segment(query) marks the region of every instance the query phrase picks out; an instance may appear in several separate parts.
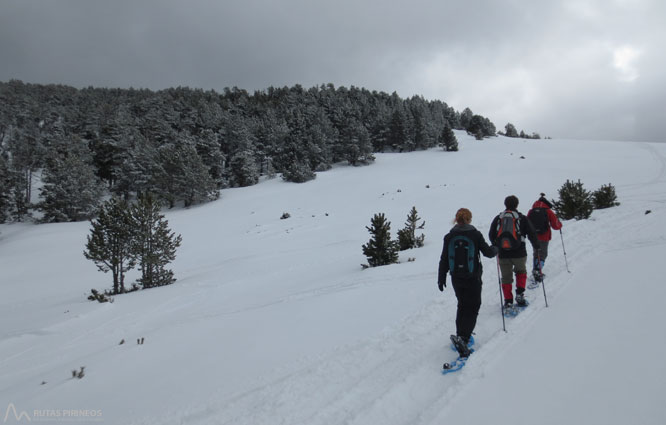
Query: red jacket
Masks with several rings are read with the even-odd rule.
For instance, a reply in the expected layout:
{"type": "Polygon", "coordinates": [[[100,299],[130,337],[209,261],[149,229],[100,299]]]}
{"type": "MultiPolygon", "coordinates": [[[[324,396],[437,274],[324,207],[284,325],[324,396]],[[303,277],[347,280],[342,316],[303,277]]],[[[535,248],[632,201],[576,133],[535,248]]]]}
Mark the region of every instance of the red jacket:
{"type": "Polygon", "coordinates": [[[552,236],[550,227],[555,230],[559,230],[562,228],[562,224],[559,220],[554,212],[550,208],[547,204],[539,200],[537,200],[527,214],[528,218],[532,212],[532,209],[537,208],[542,208],[546,209],[550,226],[545,233],[541,234],[537,234],[537,238],[541,241],[550,241],[552,236]]]}

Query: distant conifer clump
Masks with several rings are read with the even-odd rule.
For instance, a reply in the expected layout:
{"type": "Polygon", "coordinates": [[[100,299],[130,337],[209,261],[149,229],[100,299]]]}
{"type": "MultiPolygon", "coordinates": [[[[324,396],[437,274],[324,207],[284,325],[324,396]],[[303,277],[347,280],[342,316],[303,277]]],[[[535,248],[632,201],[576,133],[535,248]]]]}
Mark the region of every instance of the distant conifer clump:
{"type": "Polygon", "coordinates": [[[513,138],[537,139],[539,139],[542,137],[537,133],[532,133],[532,135],[528,135],[525,131],[521,130],[519,134],[515,126],[511,123],[507,123],[505,127],[505,133],[499,132],[498,134],[513,138]]]}
{"type": "Polygon", "coordinates": [[[270,87],[250,93],[237,87],[225,88],[221,93],[181,87],[154,91],[148,90],[92,88],[79,89],[62,85],[25,84],[17,79],[0,83],[0,221],[22,221],[39,210],[40,221],[53,222],[87,220],[94,216],[98,206],[112,195],[135,201],[141,193],[152,193],[158,201],[169,208],[192,205],[218,199],[221,188],[253,186],[266,177],[280,175],[285,181],[301,183],[314,179],[317,174],[343,162],[356,166],[373,163],[375,152],[406,152],[426,150],[442,144],[448,152],[456,150],[457,144],[452,129],[467,132],[481,138],[496,136],[495,126],[489,119],[473,113],[468,107],[461,113],[440,100],[426,101],[421,95],[402,99],[397,94],[326,84],[307,89],[298,84],[291,87],[270,87]],[[39,187],[39,202],[31,203],[33,187],[39,187]],[[42,185],[37,185],[32,176],[38,173],[42,185]]]}

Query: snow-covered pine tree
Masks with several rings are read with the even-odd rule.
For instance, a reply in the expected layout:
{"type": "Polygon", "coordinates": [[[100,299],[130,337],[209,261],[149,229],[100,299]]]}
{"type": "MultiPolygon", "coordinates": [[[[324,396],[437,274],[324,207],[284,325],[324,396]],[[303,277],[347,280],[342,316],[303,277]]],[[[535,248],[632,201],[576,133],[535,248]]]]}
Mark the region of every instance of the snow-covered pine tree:
{"type": "Polygon", "coordinates": [[[369,266],[373,267],[397,263],[399,254],[398,256],[399,247],[397,241],[391,240],[390,231],[390,222],[387,221],[383,213],[379,213],[374,215],[371,221],[371,227],[366,227],[372,236],[368,243],[362,246],[363,254],[367,257],[369,266]]]}
{"type": "Polygon", "coordinates": [[[316,173],[313,172],[308,164],[300,161],[297,161],[287,166],[282,175],[283,180],[291,182],[299,183],[303,183],[316,178],[316,173]]]}
{"type": "Polygon", "coordinates": [[[136,123],[144,137],[159,146],[173,141],[176,137],[176,129],[180,118],[178,114],[174,109],[172,101],[165,91],[146,98],[139,102],[135,107],[138,111],[140,116],[136,123]]]}
{"type": "Polygon", "coordinates": [[[111,271],[113,278],[113,294],[126,293],[124,282],[125,272],[133,268],[136,263],[136,256],[133,251],[133,242],[132,220],[128,203],[117,197],[113,197],[100,206],[97,217],[91,220],[91,233],[87,238],[86,249],[83,256],[95,263],[100,271],[106,273],[111,271]]]}
{"type": "Polygon", "coordinates": [[[467,133],[471,135],[474,135],[477,140],[481,140],[485,137],[494,136],[496,135],[496,129],[493,123],[488,119],[482,116],[478,115],[473,115],[466,129],[467,133]]]}
{"type": "Polygon", "coordinates": [[[43,187],[39,190],[42,201],[38,207],[43,213],[42,222],[61,222],[86,220],[93,216],[98,205],[104,189],[90,161],[90,154],[86,147],[80,145],[81,141],[75,140],[69,145],[63,143],[58,147],[58,152],[53,151],[54,156],[48,160],[42,175],[43,187]]]}
{"type": "Polygon", "coordinates": [[[117,179],[121,166],[128,158],[128,152],[132,144],[134,137],[134,133],[138,133],[133,126],[133,118],[128,105],[122,104],[115,113],[115,115],[104,121],[99,130],[88,143],[93,153],[93,162],[97,170],[97,174],[103,181],[107,182],[109,188],[113,187],[117,179]]]}
{"type": "Polygon", "coordinates": [[[469,107],[467,107],[460,113],[460,117],[459,120],[460,124],[463,129],[468,129],[474,115],[472,111],[469,107]]]}
{"type": "Polygon", "coordinates": [[[389,145],[389,130],[388,123],[389,119],[387,117],[384,122],[378,119],[375,122],[371,130],[371,140],[373,147],[374,151],[379,152],[384,152],[385,148],[389,145]]]}
{"type": "Polygon", "coordinates": [[[387,143],[389,147],[395,150],[398,150],[402,148],[407,138],[406,123],[406,119],[401,107],[401,110],[395,110],[392,115],[389,125],[388,139],[387,143]]]}
{"type": "Polygon", "coordinates": [[[439,140],[439,144],[443,147],[445,151],[458,151],[458,142],[454,132],[451,128],[447,121],[444,127],[440,136],[439,140]]]}
{"type": "Polygon", "coordinates": [[[14,190],[21,192],[13,194],[17,204],[26,206],[25,210],[16,209],[25,213],[27,212],[27,206],[30,202],[32,197],[31,191],[33,174],[39,169],[44,167],[47,153],[40,130],[39,126],[26,117],[25,122],[25,127],[13,127],[9,133],[9,137],[7,143],[7,152],[11,153],[8,165],[14,175],[14,190]],[[22,192],[23,199],[19,198],[22,192]]]}
{"type": "Polygon", "coordinates": [[[286,121],[283,117],[278,117],[276,111],[269,109],[263,115],[258,122],[255,130],[256,134],[256,145],[257,155],[260,160],[260,174],[274,177],[275,173],[274,156],[283,145],[289,131],[286,121]]]}
{"type": "Polygon", "coordinates": [[[591,193],[583,188],[583,183],[579,180],[575,182],[567,180],[563,186],[558,191],[560,199],[554,203],[554,209],[559,217],[566,220],[573,219],[579,220],[589,218],[593,210],[593,203],[591,193]]]}
{"type": "Polygon", "coordinates": [[[159,156],[157,148],[153,143],[147,140],[140,134],[136,134],[131,147],[127,150],[125,159],[116,171],[117,175],[113,189],[114,193],[127,199],[133,194],[147,192],[155,189],[155,176],[159,175],[160,167],[158,161],[159,156]]]}
{"type": "Polygon", "coordinates": [[[12,190],[12,184],[11,173],[4,155],[0,154],[0,223],[4,223],[10,214],[12,204],[11,200],[12,190]]]}
{"type": "Polygon", "coordinates": [[[148,288],[167,285],[176,281],[171,270],[166,269],[167,265],[175,259],[177,249],[180,245],[182,239],[180,235],[176,236],[168,227],[168,222],[160,212],[160,205],[152,195],[146,194],[139,197],[138,202],[130,208],[133,238],[132,239],[132,250],[138,262],[142,274],[138,281],[144,288],[148,288]]]}
{"type": "Polygon", "coordinates": [[[441,116],[437,116],[433,113],[436,107],[433,103],[429,104],[422,96],[413,96],[405,101],[412,117],[412,138],[414,142],[414,149],[419,150],[427,149],[437,145],[439,135],[442,124],[437,122],[441,116]]]}
{"type": "Polygon", "coordinates": [[[340,135],[339,148],[338,152],[341,157],[348,161],[349,165],[358,165],[362,164],[367,165],[375,159],[372,153],[372,145],[369,132],[362,123],[354,119],[345,127],[340,135]]]}
{"type": "Polygon", "coordinates": [[[415,207],[413,207],[407,217],[407,220],[404,228],[398,231],[398,242],[400,251],[415,248],[423,247],[424,243],[425,235],[416,236],[416,229],[423,229],[426,221],[417,226],[418,221],[421,220],[415,207]]]}
{"type": "Polygon", "coordinates": [[[208,169],[209,174],[218,189],[224,186],[224,179],[223,172],[226,159],[220,148],[219,135],[210,129],[205,129],[196,139],[196,144],[195,148],[203,163],[208,169]]]}
{"type": "Polygon", "coordinates": [[[253,185],[257,183],[259,179],[259,168],[254,154],[256,138],[248,127],[250,122],[242,119],[239,114],[234,114],[229,118],[224,141],[232,153],[230,152],[229,167],[226,171],[228,175],[229,185],[237,187],[243,187],[253,185]]]}
{"type": "Polygon", "coordinates": [[[515,127],[512,123],[507,123],[505,126],[505,136],[515,138],[519,137],[519,133],[515,127]]]}
{"type": "Polygon", "coordinates": [[[10,169],[10,181],[9,181],[11,197],[10,201],[11,207],[11,216],[14,222],[22,222],[27,216],[31,216],[29,210],[32,204],[28,200],[26,194],[31,192],[31,190],[25,188],[31,184],[30,182],[32,178],[31,173],[26,174],[26,173],[10,169]]]}
{"type": "Polygon", "coordinates": [[[22,221],[25,216],[30,214],[28,210],[29,206],[27,199],[29,192],[25,187],[28,185],[27,176],[31,174],[24,171],[15,169],[16,157],[10,151],[0,148],[0,223],[12,220],[18,222],[22,221]]]}
{"type": "Polygon", "coordinates": [[[306,144],[302,147],[304,160],[310,164],[312,171],[324,171],[330,169],[336,155],[334,148],[338,141],[340,132],[332,123],[322,109],[318,108],[313,105],[309,105],[304,111],[305,129],[303,134],[306,144]]]}
{"type": "Polygon", "coordinates": [[[306,118],[300,109],[295,108],[290,116],[288,121],[289,131],[284,140],[283,146],[278,149],[274,164],[277,170],[282,172],[282,178],[286,181],[301,183],[314,179],[316,175],[310,162],[308,157],[309,153],[307,149],[309,140],[306,118]]]}
{"type": "Polygon", "coordinates": [[[188,144],[185,149],[184,162],[185,177],[182,182],[184,206],[187,207],[195,204],[212,200],[219,198],[219,191],[209,173],[207,168],[204,164],[193,146],[188,144]]]}
{"type": "Polygon", "coordinates": [[[170,208],[174,207],[177,202],[183,200],[186,207],[199,202],[216,198],[219,194],[214,183],[191,141],[189,136],[181,134],[182,139],[175,143],[168,143],[158,147],[158,171],[152,175],[152,186],[159,198],[167,202],[170,208]]]}
{"type": "Polygon", "coordinates": [[[230,179],[232,186],[241,187],[251,186],[259,182],[259,168],[253,154],[252,150],[246,149],[235,153],[229,161],[229,167],[228,171],[230,176],[229,181],[230,179]]]}

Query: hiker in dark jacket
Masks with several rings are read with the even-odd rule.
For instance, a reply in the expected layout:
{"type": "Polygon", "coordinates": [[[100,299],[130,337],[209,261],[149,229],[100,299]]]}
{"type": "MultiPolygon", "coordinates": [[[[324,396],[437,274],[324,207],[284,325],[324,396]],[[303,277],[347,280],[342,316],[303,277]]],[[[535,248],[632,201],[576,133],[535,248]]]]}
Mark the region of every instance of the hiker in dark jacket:
{"type": "Polygon", "coordinates": [[[535,281],[540,283],[543,279],[543,269],[548,253],[549,242],[552,237],[551,228],[554,230],[560,230],[562,225],[557,216],[552,210],[552,203],[547,200],[543,192],[539,198],[528,212],[527,216],[535,229],[539,243],[540,252],[533,252],[533,268],[532,272],[535,281]]]}
{"type": "Polygon", "coordinates": [[[479,252],[490,259],[497,254],[497,248],[489,246],[479,231],[471,225],[472,213],[467,208],[462,208],[457,211],[455,219],[455,225],[444,238],[443,250],[440,258],[438,276],[438,286],[440,291],[445,290],[447,273],[451,273],[453,288],[458,301],[456,321],[456,336],[450,336],[461,357],[468,357],[470,353],[468,346],[471,336],[476,324],[478,314],[481,304],[482,282],[482,269],[479,252]],[[462,240],[461,250],[456,250],[455,245],[462,240]],[[469,255],[469,247],[473,248],[473,252],[469,255]]]}
{"type": "Polygon", "coordinates": [[[496,216],[491,224],[489,235],[490,242],[499,249],[498,258],[501,275],[501,281],[505,307],[513,307],[514,298],[512,293],[513,273],[516,277],[516,305],[522,306],[528,305],[524,297],[527,279],[527,253],[525,241],[526,236],[539,256],[539,245],[536,233],[526,216],[517,211],[519,200],[515,195],[506,197],[504,202],[506,210],[496,216]]]}

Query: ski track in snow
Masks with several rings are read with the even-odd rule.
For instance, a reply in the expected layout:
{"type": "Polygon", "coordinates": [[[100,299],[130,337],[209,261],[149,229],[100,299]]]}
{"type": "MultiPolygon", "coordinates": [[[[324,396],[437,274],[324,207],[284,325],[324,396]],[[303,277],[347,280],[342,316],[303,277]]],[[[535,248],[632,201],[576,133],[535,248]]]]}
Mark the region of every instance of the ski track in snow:
{"type": "MultiPolygon", "coordinates": [[[[199,407],[190,407],[184,416],[182,409],[173,422],[169,421],[170,414],[161,419],[159,423],[184,423],[255,424],[367,424],[371,423],[394,424],[429,424],[442,414],[442,403],[452,406],[463,385],[483,376],[484,367],[494,367],[493,358],[520,339],[520,329],[529,325],[536,314],[544,314],[545,309],[541,287],[528,292],[529,308],[513,319],[507,319],[508,335],[498,329],[500,312],[498,305],[499,288],[492,284],[497,272],[488,266],[484,280],[484,302],[477,327],[477,350],[462,371],[445,376],[439,376],[439,365],[456,357],[449,351],[444,322],[448,315],[451,321],[455,303],[450,297],[433,302],[395,328],[386,330],[381,338],[338,349],[327,356],[311,359],[302,359],[290,370],[275,378],[256,383],[253,390],[226,400],[213,401],[215,397],[199,407]]],[[[637,235],[635,221],[626,218],[639,212],[630,210],[620,214],[608,209],[608,214],[589,223],[567,222],[567,234],[569,267],[574,270],[583,265],[581,258],[591,259],[590,253],[598,252],[607,238],[602,229],[617,227],[620,234],[628,235],[627,240],[617,241],[626,246],[644,246],[651,243],[643,237],[643,231],[637,235]]],[[[557,303],[557,294],[567,288],[567,276],[558,233],[553,234],[547,270],[560,270],[548,275],[545,284],[551,303],[557,303]]],[[[654,244],[666,244],[662,237],[655,239],[654,244]]],[[[315,291],[295,296],[311,296],[315,291]]]]}

